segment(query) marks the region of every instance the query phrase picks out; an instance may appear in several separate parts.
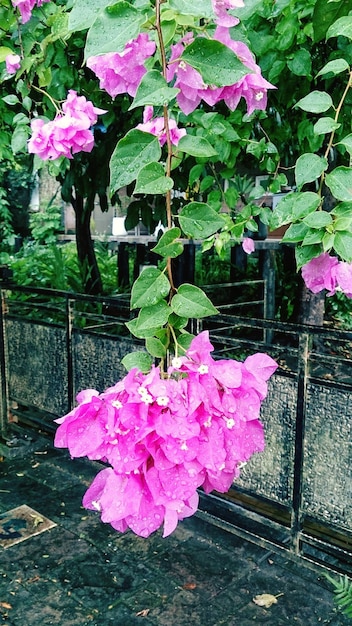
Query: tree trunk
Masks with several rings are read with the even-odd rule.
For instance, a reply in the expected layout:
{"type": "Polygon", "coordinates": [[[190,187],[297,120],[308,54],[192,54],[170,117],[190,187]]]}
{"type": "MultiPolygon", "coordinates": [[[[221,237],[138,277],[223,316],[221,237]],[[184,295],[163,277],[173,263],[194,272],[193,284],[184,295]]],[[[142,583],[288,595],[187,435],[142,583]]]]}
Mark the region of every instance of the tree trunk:
{"type": "Polygon", "coordinates": [[[76,223],[76,236],[77,254],[85,293],[92,295],[101,295],[103,291],[103,286],[97,261],[94,248],[94,243],[91,236],[90,227],[91,216],[94,206],[94,195],[89,196],[84,202],[84,198],[75,190],[75,197],[72,202],[75,211],[76,223]]]}

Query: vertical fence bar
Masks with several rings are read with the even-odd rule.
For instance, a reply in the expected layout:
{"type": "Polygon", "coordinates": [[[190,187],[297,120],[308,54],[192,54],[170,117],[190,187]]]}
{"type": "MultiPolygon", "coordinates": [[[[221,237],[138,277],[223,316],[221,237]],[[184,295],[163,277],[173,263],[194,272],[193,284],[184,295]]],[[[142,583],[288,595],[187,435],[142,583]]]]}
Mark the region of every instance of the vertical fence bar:
{"type": "Polygon", "coordinates": [[[68,296],[66,296],[65,309],[66,307],[66,346],[67,368],[67,410],[69,413],[72,409],[74,404],[74,370],[73,347],[73,333],[74,311],[74,300],[68,296]]]}
{"type": "MultiPolygon", "coordinates": [[[[275,252],[271,250],[264,250],[260,253],[263,255],[262,264],[262,274],[264,282],[264,305],[263,316],[265,320],[275,319],[275,252]]],[[[273,340],[273,329],[264,328],[264,342],[267,344],[271,344],[273,340]]]]}
{"type": "Polygon", "coordinates": [[[298,369],[297,390],[296,419],[295,445],[294,454],[294,468],[293,491],[291,525],[292,541],[292,548],[296,555],[300,555],[300,536],[302,528],[302,502],[304,451],[305,431],[305,421],[307,398],[307,383],[309,371],[309,354],[311,342],[311,337],[308,332],[299,334],[298,357],[297,367],[298,369]]]}
{"type": "Polygon", "coordinates": [[[5,324],[6,302],[6,294],[4,290],[0,289],[0,384],[1,390],[0,413],[0,436],[4,438],[8,427],[8,396],[7,373],[7,354],[6,331],[5,324]]]}

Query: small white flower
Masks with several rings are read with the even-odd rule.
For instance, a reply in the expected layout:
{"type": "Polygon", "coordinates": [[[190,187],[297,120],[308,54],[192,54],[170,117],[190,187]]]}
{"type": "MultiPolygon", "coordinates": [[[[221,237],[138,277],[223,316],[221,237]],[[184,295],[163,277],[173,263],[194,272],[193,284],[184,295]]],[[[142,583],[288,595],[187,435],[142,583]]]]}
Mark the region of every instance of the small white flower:
{"type": "Polygon", "coordinates": [[[232,429],[233,428],[235,424],[235,420],[232,418],[228,418],[226,421],[226,425],[228,429],[232,429]]]}
{"type": "Polygon", "coordinates": [[[261,101],[264,97],[264,92],[260,91],[255,94],[255,100],[257,101],[261,101]]]}
{"type": "Polygon", "coordinates": [[[198,368],[198,373],[202,375],[208,373],[208,366],[204,364],[201,364],[198,368]]]}
{"type": "Polygon", "coordinates": [[[143,403],[148,404],[152,404],[153,402],[153,397],[148,393],[147,393],[143,395],[142,396],[141,398],[143,403]]]}
{"type": "Polygon", "coordinates": [[[117,409],[121,409],[123,405],[122,404],[119,400],[113,400],[112,402],[111,400],[111,405],[115,408],[117,409]]]}
{"type": "Polygon", "coordinates": [[[92,501],[92,505],[97,511],[101,511],[101,507],[99,502],[94,500],[92,501]]]}
{"type": "Polygon", "coordinates": [[[188,449],[188,447],[186,441],[183,441],[181,444],[180,449],[184,451],[187,451],[188,449]]]}
{"type": "Polygon", "coordinates": [[[169,398],[166,396],[160,396],[156,398],[156,402],[158,405],[159,406],[167,406],[169,401],[169,398]]]}
{"type": "Polygon", "coordinates": [[[171,363],[173,368],[178,369],[182,366],[182,359],[179,357],[174,357],[171,363]]]}

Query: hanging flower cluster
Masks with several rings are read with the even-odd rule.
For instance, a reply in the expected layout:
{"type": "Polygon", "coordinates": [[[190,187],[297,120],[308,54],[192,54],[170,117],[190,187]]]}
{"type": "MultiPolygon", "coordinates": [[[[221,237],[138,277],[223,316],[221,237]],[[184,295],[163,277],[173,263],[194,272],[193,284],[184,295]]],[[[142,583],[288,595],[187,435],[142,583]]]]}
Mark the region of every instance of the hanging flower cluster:
{"type": "Polygon", "coordinates": [[[308,289],[314,293],[317,293],[325,289],[328,291],[328,296],[332,296],[338,291],[342,291],[348,298],[352,298],[352,263],[348,263],[343,261],[339,261],[336,257],[332,256],[327,253],[322,254],[310,260],[307,264],[302,267],[302,276],[308,289]]]}
{"type": "Polygon", "coordinates": [[[12,4],[14,7],[19,9],[21,15],[22,23],[28,22],[31,17],[33,10],[35,6],[39,7],[50,0],[12,0],[12,4]]]}
{"type": "Polygon", "coordinates": [[[174,86],[180,90],[176,100],[183,113],[188,114],[195,110],[203,99],[210,107],[223,100],[230,110],[235,110],[242,96],[247,102],[247,114],[250,115],[256,109],[265,110],[267,103],[267,89],[276,88],[262,77],[260,67],[256,64],[253,56],[247,45],[240,41],[234,41],[231,37],[228,27],[218,25],[214,34],[214,39],[221,42],[233,51],[243,64],[249,68],[249,73],[233,85],[219,87],[205,84],[200,73],[180,58],[184,49],[193,39],[192,33],[188,33],[181,41],[171,47],[172,51],[168,70],[167,79],[170,83],[176,77],[174,86]]]}
{"type": "Polygon", "coordinates": [[[78,96],[75,91],[70,90],[67,99],[62,105],[62,112],[57,115],[53,121],[46,122],[38,117],[31,122],[32,135],[28,143],[28,151],[37,155],[43,160],[52,160],[63,156],[71,159],[75,153],[82,151],[90,153],[94,146],[94,136],[91,127],[96,123],[98,115],[106,113],[106,111],[93,106],[92,102],[88,101],[84,96],[78,96]]]}
{"type": "MultiPolygon", "coordinates": [[[[143,115],[143,123],[138,124],[136,128],[145,132],[148,132],[158,137],[160,145],[163,146],[167,140],[167,135],[165,127],[165,121],[163,117],[157,117],[153,119],[153,106],[146,106],[143,115]]],[[[187,134],[185,129],[178,128],[175,120],[170,117],[168,123],[171,143],[177,146],[181,137],[187,134]]]]}
{"type": "Polygon", "coordinates": [[[140,82],[147,70],[144,65],[145,61],[154,54],[156,47],[155,42],[149,40],[148,33],[140,33],[137,38],[127,43],[124,49],[121,53],[108,53],[88,58],[87,65],[96,75],[100,81],[100,87],[106,91],[113,99],[119,94],[126,93],[134,97],[140,82]]]}
{"type": "Polygon", "coordinates": [[[94,390],[83,391],[77,396],[78,405],[72,412],[56,421],[60,424],[56,432],[55,446],[68,448],[72,457],[84,457],[103,461],[111,465],[98,474],[84,496],[83,503],[86,508],[100,511],[102,520],[122,532],[129,528],[141,537],[147,537],[164,523],[164,536],[168,535],[176,528],[178,521],[194,513],[198,505],[197,490],[201,485],[207,494],[212,490],[226,492],[239,472],[240,465],[248,460],[254,452],[262,451],[264,447],[263,428],[259,420],[260,406],[267,393],[267,381],[278,365],[267,354],[253,354],[242,363],[232,360],[214,360],[210,354],[213,349],[206,330],[194,339],[185,357],[173,359],[167,378],[163,378],[159,368],[154,367],[147,375],[133,368],[122,381],[100,394],[94,390]]]}

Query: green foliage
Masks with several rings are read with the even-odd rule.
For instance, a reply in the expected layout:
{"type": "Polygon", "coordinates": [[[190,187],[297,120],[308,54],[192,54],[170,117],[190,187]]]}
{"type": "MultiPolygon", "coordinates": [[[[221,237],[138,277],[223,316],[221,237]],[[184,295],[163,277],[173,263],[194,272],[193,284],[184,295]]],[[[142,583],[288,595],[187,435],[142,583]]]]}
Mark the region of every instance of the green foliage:
{"type": "Polygon", "coordinates": [[[336,579],[327,574],[325,574],[326,577],[333,586],[334,590],[335,597],[334,598],[337,605],[342,612],[344,614],[351,618],[352,618],[352,581],[346,576],[340,576],[339,579],[336,579]]]}
{"type": "Polygon", "coordinates": [[[44,209],[30,215],[30,226],[31,234],[35,242],[39,244],[54,244],[56,241],[56,237],[62,226],[62,209],[54,204],[49,204],[44,209]]]}
{"type": "MultiPolygon", "coordinates": [[[[74,243],[68,243],[61,245],[53,244],[43,245],[30,241],[25,243],[20,251],[16,254],[3,256],[1,260],[12,268],[14,281],[17,285],[39,287],[83,293],[84,291],[81,273],[77,257],[77,251],[74,243]]],[[[111,295],[117,293],[117,257],[107,250],[106,246],[98,243],[95,248],[104,287],[104,293],[111,295]]]]}
{"type": "Polygon", "coordinates": [[[12,222],[12,216],[9,207],[6,191],[0,186],[0,250],[3,251],[9,250],[13,243],[14,233],[12,222]]]}

